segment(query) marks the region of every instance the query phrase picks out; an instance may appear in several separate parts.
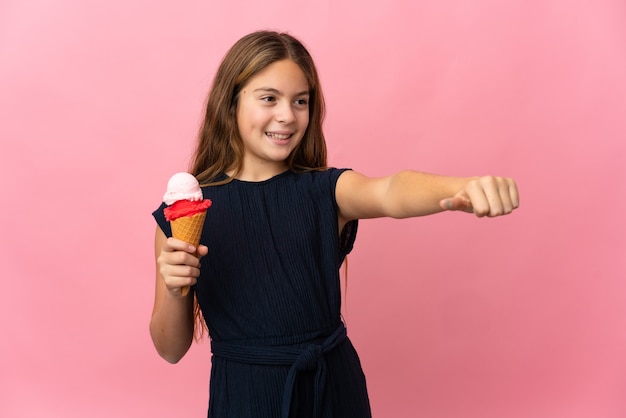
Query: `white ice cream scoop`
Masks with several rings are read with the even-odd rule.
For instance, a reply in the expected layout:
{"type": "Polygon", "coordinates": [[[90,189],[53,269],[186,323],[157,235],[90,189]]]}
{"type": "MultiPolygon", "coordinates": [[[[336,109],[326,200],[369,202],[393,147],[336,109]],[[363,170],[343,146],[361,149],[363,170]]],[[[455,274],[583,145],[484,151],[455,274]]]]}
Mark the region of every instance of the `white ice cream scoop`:
{"type": "Polygon", "coordinates": [[[196,178],[191,174],[184,172],[180,172],[175,174],[169,179],[166,192],[162,200],[168,205],[171,205],[175,202],[181,200],[198,201],[203,199],[202,191],[196,178]]]}

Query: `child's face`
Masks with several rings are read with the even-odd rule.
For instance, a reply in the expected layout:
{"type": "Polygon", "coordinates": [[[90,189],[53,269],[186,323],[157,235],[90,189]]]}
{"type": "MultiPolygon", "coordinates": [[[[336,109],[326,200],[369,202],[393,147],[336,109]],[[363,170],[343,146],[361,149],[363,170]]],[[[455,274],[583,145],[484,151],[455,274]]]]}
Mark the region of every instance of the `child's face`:
{"type": "Polygon", "coordinates": [[[281,60],[270,65],[250,79],[240,93],[237,111],[237,121],[244,148],[244,170],[273,169],[282,170],[285,166],[284,162],[301,140],[308,126],[309,118],[309,86],[304,74],[297,64],[290,60],[281,60]]]}

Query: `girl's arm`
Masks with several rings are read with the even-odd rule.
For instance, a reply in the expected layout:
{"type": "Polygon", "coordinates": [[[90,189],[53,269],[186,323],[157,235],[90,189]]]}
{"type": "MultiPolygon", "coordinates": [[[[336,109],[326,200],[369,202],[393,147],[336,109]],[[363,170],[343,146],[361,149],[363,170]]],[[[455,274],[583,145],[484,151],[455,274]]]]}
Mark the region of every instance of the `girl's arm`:
{"type": "Polygon", "coordinates": [[[492,217],[508,214],[519,205],[519,195],[515,182],[509,178],[489,176],[483,177],[450,177],[411,171],[403,171],[387,177],[370,178],[353,171],[345,171],[338,179],[336,190],[336,197],[342,221],[357,219],[383,217],[402,218],[422,216],[439,212],[443,210],[461,210],[472,213],[479,217],[487,216],[492,217]]]}
{"type": "Polygon", "coordinates": [[[207,248],[199,245],[198,256],[194,255],[196,249],[183,241],[172,238],[167,238],[158,226],[155,239],[156,279],[155,299],[150,324],[150,333],[155,347],[160,356],[171,363],[177,363],[187,352],[192,342],[194,332],[193,295],[191,291],[185,296],[181,295],[181,287],[194,285],[199,274],[199,258],[207,253],[207,248]]]}

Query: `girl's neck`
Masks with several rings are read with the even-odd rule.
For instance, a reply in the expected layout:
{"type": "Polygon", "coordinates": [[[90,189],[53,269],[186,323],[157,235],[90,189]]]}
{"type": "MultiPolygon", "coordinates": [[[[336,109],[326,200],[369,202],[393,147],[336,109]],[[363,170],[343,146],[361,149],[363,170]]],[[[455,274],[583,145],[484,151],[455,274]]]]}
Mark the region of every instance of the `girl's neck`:
{"type": "Polygon", "coordinates": [[[236,174],[234,168],[227,170],[226,174],[230,177],[234,176],[236,179],[249,182],[258,182],[267,180],[288,170],[287,164],[270,164],[252,167],[248,167],[244,164],[240,172],[236,174]]]}

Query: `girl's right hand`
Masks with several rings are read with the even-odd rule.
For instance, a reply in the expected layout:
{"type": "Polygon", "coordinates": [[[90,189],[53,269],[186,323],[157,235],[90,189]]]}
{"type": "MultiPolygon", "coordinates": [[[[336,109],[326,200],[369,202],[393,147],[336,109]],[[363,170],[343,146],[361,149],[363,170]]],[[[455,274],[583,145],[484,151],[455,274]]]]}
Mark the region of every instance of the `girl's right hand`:
{"type": "Polygon", "coordinates": [[[200,273],[200,258],[208,253],[208,248],[203,245],[199,245],[197,249],[188,243],[174,238],[168,238],[166,239],[156,260],[159,272],[169,293],[173,296],[182,298],[181,288],[195,284],[200,273]]]}

